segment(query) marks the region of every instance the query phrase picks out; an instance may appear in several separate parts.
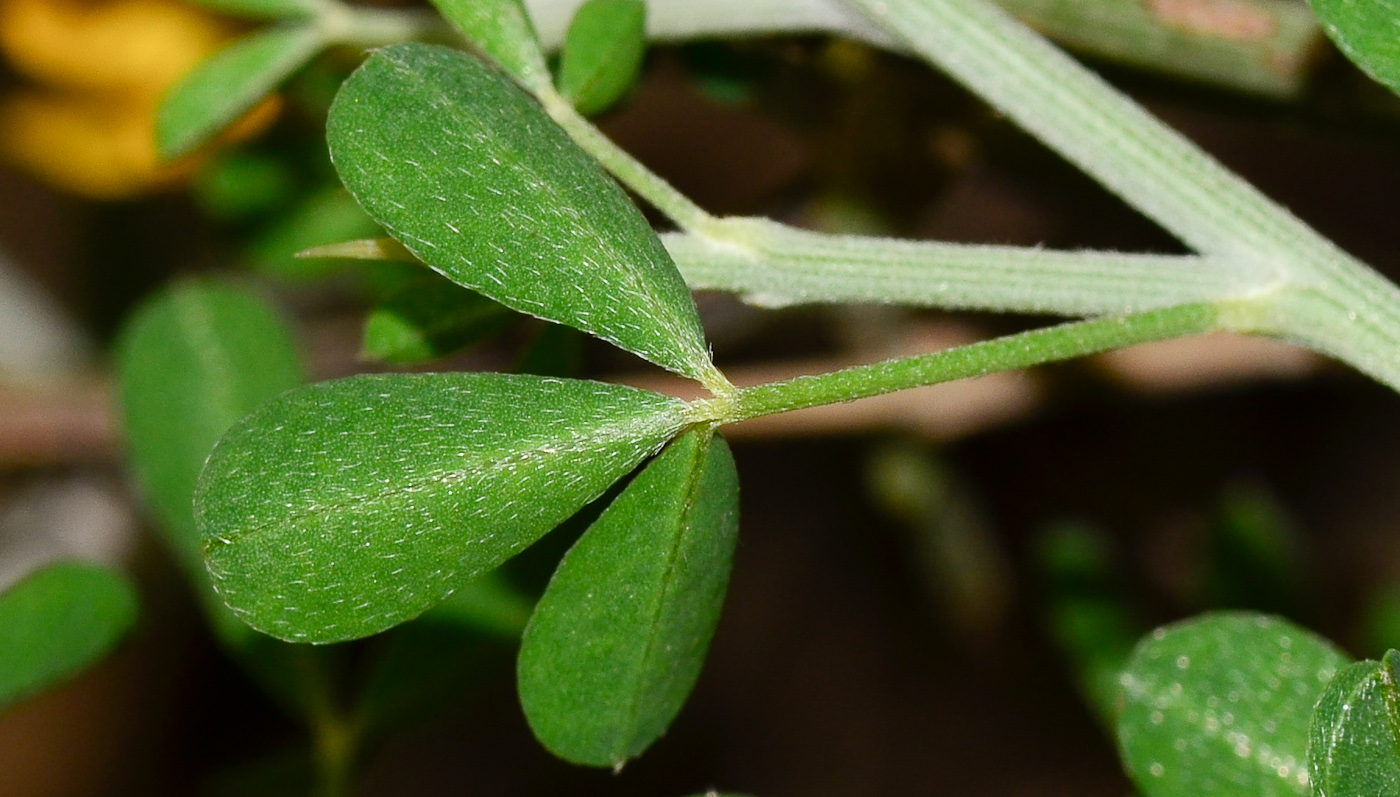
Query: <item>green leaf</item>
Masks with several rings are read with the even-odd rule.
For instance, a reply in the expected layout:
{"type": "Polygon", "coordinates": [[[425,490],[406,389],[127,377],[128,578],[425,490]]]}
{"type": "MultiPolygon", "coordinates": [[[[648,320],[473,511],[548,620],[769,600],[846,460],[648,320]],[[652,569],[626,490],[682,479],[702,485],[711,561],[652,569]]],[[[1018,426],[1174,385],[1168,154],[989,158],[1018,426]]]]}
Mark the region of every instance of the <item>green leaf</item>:
{"type": "Polygon", "coordinates": [[[521,0],[432,0],[433,4],[443,16],[482,52],[536,94],[549,87],[549,71],[533,25],[521,0]]]}
{"type": "Polygon", "coordinates": [[[255,296],[235,288],[204,282],[184,282],[163,290],[138,309],[127,322],[118,340],[116,362],[122,415],[130,462],[138,485],[157,517],[168,543],[197,582],[206,584],[200,539],[193,520],[193,495],[199,472],[215,443],[233,424],[262,403],[304,382],[305,367],[291,332],[275,311],[255,296]]]}
{"type": "Polygon", "coordinates": [[[738,481],[728,446],[707,429],[695,429],[680,437],[628,485],[564,558],[525,631],[517,667],[521,704],[537,738],[555,754],[574,763],[618,767],[644,750],[664,732],[683,705],[697,678],[722,608],[737,534],[738,481]]]}
{"type": "Polygon", "coordinates": [[[392,294],[369,314],[365,325],[362,352],[369,359],[398,363],[420,362],[445,356],[504,330],[520,317],[500,304],[473,291],[467,290],[431,272],[425,272],[425,277],[392,294]]]}
{"type": "Polygon", "coordinates": [[[1395,662],[1400,656],[1392,649],[1382,662],[1370,661],[1357,662],[1340,670],[1324,691],[1314,711],[1311,721],[1308,758],[1313,794],[1317,797],[1350,797],[1354,795],[1400,795],[1400,728],[1397,724],[1400,696],[1396,683],[1395,662]]]}
{"type": "Polygon", "coordinates": [[[187,281],[162,291],[131,315],[119,338],[116,361],[129,461],[139,487],[160,522],[158,526],[192,582],[216,637],[251,673],[262,686],[289,707],[312,715],[330,699],[323,652],[290,645],[256,632],[236,617],[211,590],[193,512],[193,497],[200,470],[221,434],[260,404],[303,383],[304,364],[291,331],[272,308],[252,294],[228,286],[187,281]]]}
{"type": "Polygon", "coordinates": [[[333,159],[343,181],[370,215],[425,263],[451,279],[514,309],[592,333],[673,371],[697,379],[715,377],[692,297],[662,244],[638,210],[604,172],[514,84],[466,54],[440,47],[410,43],[377,52],[346,83],[331,110],[327,131],[333,159]]]}
{"type": "Polygon", "coordinates": [[[1324,30],[1345,55],[1369,75],[1395,92],[1400,93],[1400,20],[1400,0],[1309,0],[1311,7],[1323,24],[1324,30]]]}
{"type": "Polygon", "coordinates": [[[646,8],[643,0],[587,0],[575,14],[562,48],[560,66],[560,92],[573,103],[581,114],[594,115],[606,110],[623,97],[640,75],[646,48],[645,26],[646,8]]]}
{"type": "Polygon", "coordinates": [[[260,20],[293,19],[312,17],[322,12],[329,3],[324,0],[191,0],[196,4],[223,14],[247,19],[260,20]]]}
{"type": "Polygon", "coordinates": [[[161,158],[172,159],[187,154],[216,134],[269,94],[286,78],[303,65],[325,45],[325,35],[319,27],[309,24],[289,24],[263,30],[238,41],[199,65],[171,89],[162,102],[157,115],[157,141],[161,158]]]}
{"type": "Polygon", "coordinates": [[[77,673],[102,658],[136,623],[138,597],[123,576],[100,566],[75,563],[59,563],[37,570],[0,595],[0,709],[77,673]]]}
{"type": "Polygon", "coordinates": [[[196,511],[216,589],[239,616],[259,630],[290,641],[333,642],[375,634],[424,612],[480,573],[491,570],[591,501],[682,428],[684,401],[617,385],[500,374],[368,375],[314,385],[286,394],[240,422],[214,449],[196,491],[196,511]]]}
{"type": "Polygon", "coordinates": [[[1308,729],[1313,707],[1330,679],[1349,660],[1330,643],[1284,620],[1257,614],[1228,612],[1212,614],[1156,630],[1139,644],[1122,675],[1124,705],[1117,721],[1120,756],[1144,797],[1276,796],[1309,794],[1307,763],[1308,729]]]}

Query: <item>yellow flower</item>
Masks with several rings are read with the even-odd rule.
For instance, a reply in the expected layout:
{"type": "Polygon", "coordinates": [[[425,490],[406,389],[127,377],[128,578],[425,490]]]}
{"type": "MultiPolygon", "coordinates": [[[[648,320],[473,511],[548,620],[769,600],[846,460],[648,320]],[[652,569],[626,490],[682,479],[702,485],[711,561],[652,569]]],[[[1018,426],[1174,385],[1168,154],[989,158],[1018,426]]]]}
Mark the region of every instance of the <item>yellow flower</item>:
{"type": "MultiPolygon", "coordinates": [[[[239,31],[234,24],[178,0],[0,0],[0,48],[15,69],[37,84],[14,92],[0,102],[0,156],[51,184],[91,198],[108,199],[128,197],[175,182],[189,174],[201,159],[199,154],[171,163],[161,163],[155,148],[155,112],[165,91],[188,71],[232,39],[239,31]]],[[[277,104],[274,99],[255,108],[214,145],[255,135],[276,117],[277,104]]]]}

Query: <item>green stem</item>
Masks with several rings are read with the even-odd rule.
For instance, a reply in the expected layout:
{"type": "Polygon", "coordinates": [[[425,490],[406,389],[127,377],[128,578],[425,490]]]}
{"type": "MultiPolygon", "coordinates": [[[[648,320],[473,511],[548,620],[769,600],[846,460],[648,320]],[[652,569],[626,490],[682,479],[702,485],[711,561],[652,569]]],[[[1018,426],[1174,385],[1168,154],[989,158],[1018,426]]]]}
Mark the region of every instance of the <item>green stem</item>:
{"type": "Polygon", "coordinates": [[[691,288],[741,292],[760,304],[779,305],[807,302],[866,301],[955,308],[1085,315],[1128,312],[1189,302],[1224,298],[1258,290],[1269,281],[1247,263],[1231,265],[1214,258],[1141,256],[1085,252],[1054,252],[1022,248],[914,242],[818,234],[755,218],[716,219],[611,141],[574,110],[567,100],[552,91],[541,92],[540,99],[547,112],[585,149],[620,180],[693,235],[667,237],[667,243],[691,288]]]}
{"type": "Polygon", "coordinates": [[[1075,358],[1131,345],[1219,330],[1217,307],[1210,303],[1196,303],[1136,314],[1065,324],[933,353],[849,368],[834,372],[741,389],[733,402],[702,400],[692,404],[691,421],[698,422],[716,420],[727,424],[783,412],[852,401],[907,389],[1075,358]]]}
{"type": "Polygon", "coordinates": [[[551,88],[538,92],[537,96],[547,113],[586,151],[596,159],[621,182],[685,229],[698,232],[711,229],[717,220],[617,145],[577,112],[570,102],[551,88]]]}
{"type": "Polygon", "coordinates": [[[1261,289],[1220,259],[1194,256],[1159,256],[1090,251],[1068,252],[1016,247],[972,245],[819,234],[756,218],[727,218],[716,223],[711,232],[721,240],[685,234],[666,234],[662,238],[691,288],[741,293],[750,302],[765,306],[846,302],[886,303],[930,307],[1089,316],[1124,313],[1247,294],[1261,289]]]}

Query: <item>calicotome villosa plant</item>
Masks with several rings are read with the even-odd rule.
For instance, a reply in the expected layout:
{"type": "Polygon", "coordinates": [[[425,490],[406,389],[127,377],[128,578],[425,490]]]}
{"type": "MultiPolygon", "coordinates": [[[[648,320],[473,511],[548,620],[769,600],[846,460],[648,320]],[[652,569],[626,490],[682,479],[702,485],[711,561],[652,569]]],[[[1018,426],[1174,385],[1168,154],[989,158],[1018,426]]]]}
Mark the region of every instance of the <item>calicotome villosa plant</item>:
{"type": "MultiPolygon", "coordinates": [[[[975,246],[822,235],[758,218],[714,218],[626,154],[584,119],[624,93],[640,66],[648,7],[639,0],[591,0],[577,11],[555,79],[520,0],[436,0],[457,38],[433,16],[347,7],[332,0],[218,0],[229,11],[280,21],[238,43],[189,77],[161,109],[161,147],[171,157],[192,150],[327,45],[379,46],[339,90],[326,125],[331,157],[342,182],[390,237],[322,247],[316,254],[423,263],[460,289],[439,282],[408,305],[419,310],[455,290],[455,326],[489,327],[504,307],[593,335],[701,385],[708,395],[692,402],[620,385],[554,377],[493,373],[379,374],[301,386],[303,367],[279,322],[243,292],[188,283],[144,308],[121,343],[123,404],[139,477],[187,569],[213,577],[208,609],[222,640],[314,728],[325,792],[341,791],[361,737],[407,701],[389,678],[369,687],[360,708],[346,714],[317,675],[333,651],[286,643],[336,643],[390,631],[405,651],[424,622],[494,624],[507,637],[528,611],[491,579],[494,569],[622,482],[640,465],[563,559],[524,629],[517,666],[520,700],[534,733],[553,753],[579,764],[619,767],[664,734],[695,682],[722,605],[738,529],[738,478],[721,429],[747,419],[1221,329],[1277,337],[1330,355],[1400,390],[1400,292],[987,0],[848,0],[848,4],[653,0],[649,10],[684,34],[833,26],[911,51],[940,67],[1186,244],[1195,254],[1167,256],[975,246]],[[740,389],[714,365],[689,290],[729,290],[762,305],[855,301],[1062,315],[1082,320],[954,349],[740,389]],[[680,230],[658,237],[618,183],[670,218],[680,230]],[[177,385],[196,385],[185,403],[170,398],[177,385]]],[[[1122,670],[1114,718],[1124,762],[1144,794],[1374,794],[1400,790],[1400,713],[1393,661],[1351,663],[1330,644],[1278,618],[1224,613],[1160,630],[1144,640],[1122,670]]],[[[1395,3],[1315,0],[1314,11],[1346,52],[1386,85],[1400,85],[1400,53],[1387,34],[1400,19],[1395,3]]],[[[42,664],[13,693],[92,658],[129,623],[130,605],[119,589],[105,602],[107,635],[86,650],[42,664]]],[[[34,580],[0,599],[0,621],[12,603],[53,585],[34,580]]],[[[450,343],[409,323],[423,357],[450,343]]],[[[388,321],[375,334],[384,351],[402,351],[388,321]]],[[[49,576],[76,583],[96,576],[74,571],[49,576]]]]}

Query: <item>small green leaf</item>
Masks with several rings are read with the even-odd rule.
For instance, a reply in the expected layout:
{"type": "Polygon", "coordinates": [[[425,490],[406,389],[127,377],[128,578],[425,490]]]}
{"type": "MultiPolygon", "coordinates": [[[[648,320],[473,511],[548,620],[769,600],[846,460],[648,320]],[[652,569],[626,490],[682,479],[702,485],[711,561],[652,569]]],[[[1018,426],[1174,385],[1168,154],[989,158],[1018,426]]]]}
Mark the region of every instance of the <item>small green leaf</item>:
{"type": "Polygon", "coordinates": [[[74,674],[101,659],[135,624],[137,613],[136,593],[123,577],[103,567],[76,563],[59,563],[37,570],[0,595],[0,710],[74,674]]]}
{"type": "Polygon", "coordinates": [[[160,292],[132,315],[119,337],[116,356],[118,384],[129,459],[139,487],[156,514],[168,542],[190,574],[201,583],[207,581],[193,515],[193,494],[200,470],[217,440],[238,420],[265,401],[303,383],[305,367],[290,330],[274,310],[254,296],[232,287],[200,282],[184,282],[160,292]]]}
{"type": "Polygon", "coordinates": [[[164,98],[157,115],[158,148],[162,158],[173,159],[188,153],[209,139],[268,95],[285,79],[314,56],[326,43],[322,29],[310,24],[289,24],[262,30],[236,42],[202,63],[176,84],[164,98]]]}
{"type": "Polygon", "coordinates": [[[1309,794],[1307,762],[1308,729],[1313,707],[1335,673],[1349,662],[1332,644],[1280,618],[1226,611],[1155,630],[1139,644],[1122,675],[1124,702],[1118,723],[1119,754],[1144,797],[1231,797],[1248,794],[1262,797],[1305,796],[1309,794]]]}
{"type": "Polygon", "coordinates": [[[1311,721],[1308,758],[1313,794],[1317,797],[1351,797],[1355,795],[1400,795],[1400,733],[1396,713],[1400,706],[1400,692],[1397,688],[1395,667],[1397,651],[1389,651],[1382,662],[1362,661],[1343,668],[1329,684],[1318,702],[1311,721]]]}
{"type": "Polygon", "coordinates": [[[549,71],[533,25],[521,0],[432,0],[433,4],[443,16],[482,52],[534,93],[549,87],[549,71]]]}
{"type": "Polygon", "coordinates": [[[261,20],[293,19],[314,17],[323,11],[329,3],[324,0],[191,0],[196,4],[226,15],[248,19],[261,20]]]}
{"type": "Polygon", "coordinates": [[[262,631],[290,641],[331,642],[371,635],[418,615],[482,572],[491,570],[577,511],[676,433],[683,424],[684,401],[622,386],[503,374],[370,375],[317,384],[286,394],[242,421],[214,448],[196,493],[196,511],[216,589],[241,618],[262,631]]]}
{"type": "Polygon", "coordinates": [[[663,734],[684,703],[699,674],[722,607],[737,535],[738,483],[732,458],[723,440],[697,428],[680,437],[636,477],[565,556],[526,629],[519,657],[518,680],[522,706],[537,738],[555,754],[574,763],[616,767],[638,755],[663,734]]]}
{"type": "Polygon", "coordinates": [[[1322,23],[1326,33],[1347,57],[1373,78],[1395,92],[1400,92],[1400,0],[1309,0],[1311,7],[1322,23]]]}
{"type": "Polygon", "coordinates": [[[594,115],[606,110],[623,97],[636,81],[640,73],[646,49],[645,27],[646,9],[644,0],[588,0],[576,12],[563,45],[560,64],[560,91],[584,115],[594,115]]]}
{"type": "Polygon", "coordinates": [[[639,211],[605,173],[514,84],[466,54],[441,47],[409,43],[375,53],[345,84],[330,112],[328,135],[332,156],[340,176],[368,213],[425,263],[456,282],[523,312],[587,331],[676,372],[699,380],[716,376],[691,295],[662,244],[639,211]]]}
{"type": "Polygon", "coordinates": [[[365,325],[362,352],[369,359],[395,363],[419,362],[445,356],[504,330],[520,317],[500,304],[473,291],[467,290],[435,274],[425,271],[425,277],[392,294],[369,314],[365,325]]]}

